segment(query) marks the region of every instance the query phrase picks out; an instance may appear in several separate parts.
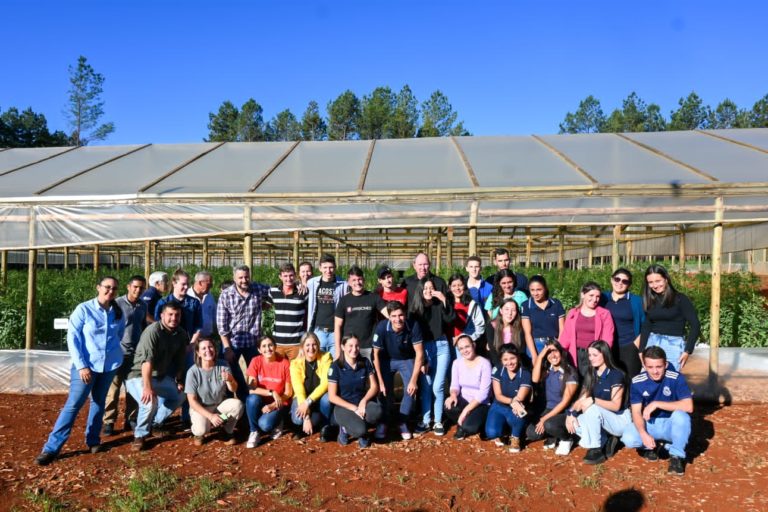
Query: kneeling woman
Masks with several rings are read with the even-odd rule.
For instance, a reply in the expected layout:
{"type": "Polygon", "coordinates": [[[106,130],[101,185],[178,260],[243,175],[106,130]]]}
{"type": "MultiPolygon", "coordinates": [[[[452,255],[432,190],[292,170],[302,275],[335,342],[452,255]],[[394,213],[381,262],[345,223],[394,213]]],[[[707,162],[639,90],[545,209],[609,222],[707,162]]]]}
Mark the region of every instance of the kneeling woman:
{"type": "Polygon", "coordinates": [[[470,435],[480,432],[483,428],[487,413],[490,399],[491,379],[492,368],[490,362],[484,357],[477,355],[475,342],[467,334],[458,336],[457,345],[461,358],[453,362],[450,395],[445,401],[445,413],[451,421],[457,424],[457,430],[453,438],[461,440],[470,435]]]}
{"type": "Polygon", "coordinates": [[[233,434],[236,423],[243,416],[243,407],[242,402],[234,398],[226,398],[226,391],[237,393],[237,383],[232,374],[229,365],[217,359],[216,347],[211,339],[203,338],[197,341],[194,355],[195,363],[187,372],[185,384],[185,392],[190,405],[191,429],[195,446],[201,446],[204,440],[204,436],[212,429],[223,425],[226,436],[226,444],[234,445],[236,441],[233,434]]]}
{"type": "Polygon", "coordinates": [[[595,341],[588,347],[588,354],[590,369],[585,378],[580,396],[568,411],[566,426],[569,432],[580,436],[580,446],[588,450],[583,460],[587,464],[599,464],[614,454],[619,439],[623,433],[625,428],[631,421],[630,411],[625,406],[625,375],[615,365],[609,345],[604,341],[595,341]],[[606,441],[606,433],[609,437],[606,441]]]}
{"type": "Polygon", "coordinates": [[[494,399],[487,416],[485,430],[486,437],[490,440],[496,439],[496,445],[501,446],[505,445],[501,439],[505,425],[511,430],[510,445],[510,453],[518,453],[521,449],[521,437],[525,429],[527,412],[524,405],[527,401],[531,393],[531,374],[521,366],[520,355],[517,348],[513,345],[504,345],[500,350],[501,365],[494,368],[492,375],[492,384],[494,399]]]}
{"type": "Polygon", "coordinates": [[[254,448],[259,444],[262,433],[272,434],[272,439],[278,439],[282,434],[282,421],[293,394],[290,377],[290,369],[288,359],[275,352],[275,342],[269,337],[264,337],[260,340],[259,347],[260,355],[252,359],[247,371],[247,376],[250,393],[246,402],[246,410],[249,420],[250,432],[246,448],[254,448]]]}
{"type": "Polygon", "coordinates": [[[381,421],[383,414],[383,408],[374,400],[379,391],[377,379],[374,368],[370,360],[360,355],[360,344],[358,338],[354,336],[347,336],[342,339],[342,355],[331,364],[328,376],[328,391],[330,402],[335,406],[333,414],[334,420],[339,426],[338,442],[342,445],[348,445],[350,438],[358,438],[359,448],[369,447],[368,426],[377,426],[381,421]]]}
{"type": "Polygon", "coordinates": [[[328,373],[332,360],[330,353],[320,351],[318,337],[312,332],[308,332],[303,337],[299,354],[290,364],[290,373],[294,397],[291,407],[291,419],[294,424],[302,427],[302,430],[307,436],[321,428],[321,441],[327,441],[328,428],[330,420],[331,406],[327,392],[328,386],[328,373]]]}

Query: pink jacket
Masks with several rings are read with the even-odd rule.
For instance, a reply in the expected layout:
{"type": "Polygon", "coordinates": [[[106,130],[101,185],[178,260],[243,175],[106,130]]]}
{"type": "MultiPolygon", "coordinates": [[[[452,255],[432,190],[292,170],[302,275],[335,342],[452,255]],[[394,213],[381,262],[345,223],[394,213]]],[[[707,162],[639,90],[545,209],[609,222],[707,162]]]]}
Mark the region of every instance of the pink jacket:
{"type": "MultiPolygon", "coordinates": [[[[576,322],[580,307],[578,306],[569,311],[566,316],[563,331],[560,335],[559,341],[563,348],[569,352],[574,366],[578,365],[576,341],[576,322]]],[[[611,347],[614,339],[614,323],[610,312],[599,305],[596,309],[595,322],[595,339],[606,341],[611,347]]]]}

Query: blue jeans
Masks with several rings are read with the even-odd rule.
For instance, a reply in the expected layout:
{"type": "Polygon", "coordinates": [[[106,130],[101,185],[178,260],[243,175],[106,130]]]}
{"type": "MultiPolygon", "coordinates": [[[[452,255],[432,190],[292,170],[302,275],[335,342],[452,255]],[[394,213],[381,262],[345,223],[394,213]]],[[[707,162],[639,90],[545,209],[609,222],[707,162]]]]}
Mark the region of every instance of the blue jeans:
{"type": "MultiPolygon", "coordinates": [[[[321,427],[329,424],[332,411],[332,406],[329,400],[328,393],[324,393],[318,403],[313,403],[310,407],[310,420],[314,431],[321,427]]],[[[296,413],[299,404],[295,398],[291,404],[290,414],[291,420],[294,425],[301,426],[303,423],[303,419],[298,417],[296,413]]]]}
{"type": "Polygon", "coordinates": [[[411,413],[414,403],[414,397],[408,394],[407,389],[408,384],[413,375],[414,367],[414,359],[402,360],[393,360],[381,358],[380,365],[382,376],[386,390],[386,405],[384,413],[385,418],[388,417],[389,410],[394,402],[394,377],[395,373],[399,373],[403,382],[403,395],[399,410],[399,422],[403,423],[407,422],[411,413]]]}
{"type": "Polygon", "coordinates": [[[627,426],[632,422],[630,409],[626,409],[620,413],[612,412],[593,403],[585,412],[577,417],[578,427],[576,427],[576,433],[580,438],[579,445],[586,449],[599,448],[603,446],[606,440],[606,433],[615,436],[622,436],[627,426]]]}
{"type": "Polygon", "coordinates": [[[665,351],[667,360],[674,368],[677,372],[680,366],[680,358],[684,350],[685,344],[684,338],[680,336],[673,336],[654,333],[651,333],[648,340],[646,347],[655,346],[659,346],[665,351]]]}
{"type": "MultiPolygon", "coordinates": [[[[646,422],[646,429],[649,435],[656,440],[672,441],[668,447],[670,455],[685,459],[685,448],[688,442],[691,431],[691,419],[689,414],[680,410],[672,411],[672,416],[665,418],[653,418],[646,422]]],[[[627,448],[639,448],[643,447],[642,439],[634,423],[630,423],[625,429],[621,439],[624,444],[627,448]]]]}
{"type": "Polygon", "coordinates": [[[52,431],[42,451],[47,453],[58,454],[70,435],[73,425],[80,410],[85,403],[86,399],[90,396],[89,412],[86,429],[86,443],[89,447],[99,445],[106,397],[108,391],[115,374],[116,370],[100,373],[91,371],[91,381],[87,385],[81,380],[79,372],[73,365],[71,371],[70,389],[67,400],[59,415],[52,431]]]}
{"type": "Polygon", "coordinates": [[[427,374],[420,376],[421,382],[422,422],[426,424],[430,423],[432,416],[432,408],[434,403],[434,415],[436,423],[442,423],[445,397],[444,388],[451,358],[450,345],[445,336],[436,340],[423,343],[428,370],[427,374]]]}
{"type": "Polygon", "coordinates": [[[264,397],[254,394],[249,394],[246,403],[246,412],[249,420],[250,432],[255,432],[270,433],[279,425],[283,413],[286,407],[281,407],[277,410],[266,413],[262,413],[262,406],[266,405],[264,397]]]}
{"type": "Polygon", "coordinates": [[[320,350],[323,352],[327,352],[331,353],[333,359],[336,359],[335,346],[335,339],[333,330],[327,331],[323,329],[314,329],[314,334],[317,336],[320,343],[320,350]]]}
{"type": "Polygon", "coordinates": [[[133,433],[136,438],[148,436],[152,424],[162,424],[185,399],[185,395],[177,387],[175,380],[168,375],[161,379],[152,378],[152,387],[155,393],[155,398],[148,404],[141,403],[141,397],[143,390],[143,382],[141,377],[132,378],[126,381],[126,390],[137,402],[139,406],[137,417],[137,423],[133,433]]]}
{"type": "Polygon", "coordinates": [[[507,425],[510,429],[511,437],[521,438],[526,425],[526,417],[518,417],[514,412],[510,406],[504,405],[494,401],[490,407],[486,420],[485,427],[485,431],[486,437],[490,440],[498,438],[502,436],[507,425]]]}
{"type": "Polygon", "coordinates": [[[237,396],[241,401],[245,401],[249,395],[248,388],[239,363],[241,355],[244,358],[246,367],[247,368],[253,358],[258,355],[258,351],[256,347],[244,347],[236,348],[232,348],[234,356],[233,362],[230,365],[231,372],[238,385],[237,390],[237,396]]]}

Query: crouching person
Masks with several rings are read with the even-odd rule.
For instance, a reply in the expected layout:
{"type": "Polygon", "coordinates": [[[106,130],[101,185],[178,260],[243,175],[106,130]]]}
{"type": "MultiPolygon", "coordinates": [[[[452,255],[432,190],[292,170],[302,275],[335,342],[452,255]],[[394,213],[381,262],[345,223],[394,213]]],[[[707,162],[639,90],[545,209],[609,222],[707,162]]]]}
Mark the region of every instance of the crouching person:
{"type": "Polygon", "coordinates": [[[225,434],[225,444],[233,446],[236,442],[233,434],[236,423],[242,417],[244,410],[243,404],[237,398],[226,398],[226,391],[235,394],[238,386],[229,366],[225,361],[216,359],[218,355],[214,342],[208,338],[201,338],[196,343],[194,356],[195,364],[187,372],[185,384],[185,392],[190,405],[191,427],[194,446],[202,446],[205,436],[212,428],[223,427],[225,434]]]}
{"type": "Polygon", "coordinates": [[[126,386],[127,392],[138,402],[139,406],[132,450],[139,451],[145,449],[146,439],[151,430],[160,437],[166,432],[162,424],[184,400],[183,390],[186,348],[189,342],[189,336],[183,328],[179,327],[181,316],[181,304],[174,302],[164,304],[160,313],[160,321],[154,323],[143,332],[135,353],[133,366],[127,377],[126,386]]]}
{"type": "Polygon", "coordinates": [[[654,461],[659,459],[659,440],[672,442],[667,445],[670,456],[668,473],[680,476],[684,474],[685,466],[685,449],[691,433],[691,414],[693,410],[692,394],[683,375],[678,372],[667,362],[664,350],[657,346],[647,348],[643,353],[643,362],[645,370],[633,379],[630,388],[630,398],[632,418],[632,424],[628,425],[623,434],[622,441],[627,448],[639,448],[642,456],[648,460],[654,461]]]}
{"type": "Polygon", "coordinates": [[[330,440],[330,418],[332,409],[327,391],[328,387],[328,372],[332,363],[332,358],[330,352],[321,352],[319,339],[312,331],[303,336],[298,356],[290,362],[290,374],[294,396],[291,408],[291,419],[295,426],[300,426],[304,434],[310,435],[320,429],[320,440],[324,442],[330,440]]]}

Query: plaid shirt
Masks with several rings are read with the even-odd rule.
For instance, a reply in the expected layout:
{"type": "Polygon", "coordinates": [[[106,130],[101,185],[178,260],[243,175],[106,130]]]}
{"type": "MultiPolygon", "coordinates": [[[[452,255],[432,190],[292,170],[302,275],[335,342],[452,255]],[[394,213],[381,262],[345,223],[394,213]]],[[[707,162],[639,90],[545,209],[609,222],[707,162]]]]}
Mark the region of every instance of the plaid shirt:
{"type": "Polygon", "coordinates": [[[262,302],[272,302],[269,293],[269,286],[251,282],[249,296],[243,297],[238,292],[235,284],[222,292],[219,298],[216,314],[217,325],[220,335],[229,337],[233,348],[239,348],[254,347],[261,335],[262,302]]]}

